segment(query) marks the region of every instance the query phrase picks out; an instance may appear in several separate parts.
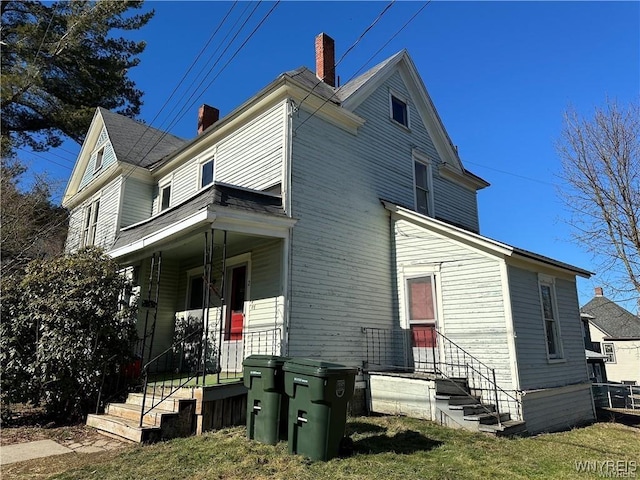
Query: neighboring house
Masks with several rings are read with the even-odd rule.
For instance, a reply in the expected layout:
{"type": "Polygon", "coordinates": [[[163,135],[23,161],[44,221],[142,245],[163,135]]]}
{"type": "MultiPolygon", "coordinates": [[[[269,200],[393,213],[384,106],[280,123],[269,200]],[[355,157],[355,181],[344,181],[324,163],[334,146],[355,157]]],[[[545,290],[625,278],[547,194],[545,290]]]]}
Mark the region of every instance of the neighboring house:
{"type": "Polygon", "coordinates": [[[606,383],[607,379],[605,362],[608,356],[600,353],[600,344],[593,345],[589,325],[589,321],[592,317],[586,313],[582,312],[580,316],[581,318],[584,341],[588,372],[592,382],[597,383],[606,383]]]}
{"type": "MultiPolygon", "coordinates": [[[[467,378],[464,389],[482,396],[483,403],[497,403],[501,413],[534,432],[564,428],[594,419],[576,289],[576,276],[589,277],[588,271],[481,236],[476,192],[489,184],[464,168],[407,51],[401,51],[340,88],[336,88],[332,40],[321,34],[316,40],[316,73],[304,67],[284,73],[222,119],[212,107],[200,108],[198,136],[186,142],[98,108],[63,199],[72,217],[67,246],[69,252],[89,243],[103,246],[126,270],[143,296],[139,327],[145,361],[169,347],[190,317],[206,325],[210,343],[207,369],[239,371],[243,357],[256,352],[320,358],[360,366],[365,373],[358,385],[369,388],[370,404],[388,377],[380,376],[370,383],[369,372],[396,367],[454,381],[467,378]]],[[[451,412],[431,401],[427,416],[440,421],[451,412]]],[[[406,383],[393,392],[397,406],[406,383]]]]}
{"type": "Polygon", "coordinates": [[[629,383],[640,386],[640,318],[623,308],[604,296],[602,288],[597,286],[594,298],[581,308],[582,315],[587,315],[590,336],[594,350],[606,356],[606,375],[609,381],[629,383]]]}

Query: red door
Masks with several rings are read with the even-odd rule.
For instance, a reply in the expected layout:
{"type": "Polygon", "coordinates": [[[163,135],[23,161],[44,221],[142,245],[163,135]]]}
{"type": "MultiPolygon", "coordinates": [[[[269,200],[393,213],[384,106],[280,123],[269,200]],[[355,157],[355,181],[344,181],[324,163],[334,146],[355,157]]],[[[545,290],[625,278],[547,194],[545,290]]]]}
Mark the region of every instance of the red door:
{"type": "Polygon", "coordinates": [[[231,270],[230,289],[230,300],[228,305],[226,318],[225,337],[226,340],[242,340],[242,335],[245,315],[244,310],[244,305],[246,297],[246,278],[247,268],[245,264],[241,266],[235,267],[231,270]]]}

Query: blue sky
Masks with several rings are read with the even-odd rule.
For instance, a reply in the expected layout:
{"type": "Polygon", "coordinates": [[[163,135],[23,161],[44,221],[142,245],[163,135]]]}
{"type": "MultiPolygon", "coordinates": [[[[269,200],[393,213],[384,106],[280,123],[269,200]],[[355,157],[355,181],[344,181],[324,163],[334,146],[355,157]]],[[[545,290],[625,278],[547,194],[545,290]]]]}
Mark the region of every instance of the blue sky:
{"type": "MultiPolygon", "coordinates": [[[[373,58],[369,60],[425,3],[396,1],[336,68],[342,83],[404,48],[408,50],[466,167],[493,185],[479,192],[481,234],[591,270],[597,268],[589,253],[570,241],[570,229],[562,220],[567,216],[557,193],[559,162],[553,146],[561,131],[563,111],[571,104],[581,113],[588,114],[608,97],[627,103],[640,95],[640,2],[465,2],[431,1],[421,13],[373,58]]],[[[146,27],[131,36],[148,42],[140,64],[130,74],[145,93],[141,118],[154,126],[188,138],[195,136],[197,107],[203,102],[218,107],[224,116],[283,72],[304,65],[314,69],[314,36],[323,30],[335,39],[338,60],[389,3],[385,2],[281,2],[231,62],[222,68],[275,3],[238,3],[172,99],[168,98],[233,4],[229,2],[157,2],[146,2],[144,9],[155,8],[156,14],[146,27]],[[254,14],[216,66],[215,60],[232,38],[225,36],[239,18],[238,26],[255,7],[254,14]]],[[[36,156],[24,155],[34,171],[45,170],[65,184],[79,146],[69,141],[60,149],[36,156]]],[[[590,300],[597,278],[578,280],[581,304],[590,300]]]]}

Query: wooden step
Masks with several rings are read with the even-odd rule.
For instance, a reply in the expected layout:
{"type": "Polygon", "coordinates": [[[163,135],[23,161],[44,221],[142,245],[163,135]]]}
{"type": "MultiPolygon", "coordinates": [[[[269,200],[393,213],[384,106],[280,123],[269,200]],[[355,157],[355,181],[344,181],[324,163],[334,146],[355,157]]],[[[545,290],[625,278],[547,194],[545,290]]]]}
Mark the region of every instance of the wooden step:
{"type": "Polygon", "coordinates": [[[442,395],[461,395],[468,394],[469,392],[467,381],[466,379],[440,378],[436,380],[436,393],[442,395]]]}
{"type": "MultiPolygon", "coordinates": [[[[475,421],[479,423],[484,425],[495,424],[499,423],[497,414],[485,413],[479,413],[472,415],[465,415],[463,420],[470,421],[475,421]]],[[[499,414],[500,422],[505,422],[511,419],[510,414],[506,413],[499,414]]]]}
{"type": "MultiPolygon", "coordinates": [[[[179,412],[180,402],[188,399],[170,397],[164,400],[160,401],[161,396],[155,396],[147,394],[145,401],[145,409],[149,409],[153,405],[158,404],[154,407],[162,410],[179,412]]],[[[143,402],[143,393],[130,393],[127,397],[125,404],[136,405],[141,406],[143,402]]]]}
{"type": "Polygon", "coordinates": [[[87,425],[97,429],[100,432],[105,432],[109,434],[139,443],[150,443],[161,440],[161,430],[159,426],[145,425],[140,427],[138,422],[110,415],[101,415],[89,414],[87,418],[87,425]]]}
{"type": "MultiPolygon", "coordinates": [[[[106,406],[105,414],[133,421],[139,421],[141,413],[141,406],[127,403],[113,403],[106,406]]],[[[179,414],[171,410],[166,410],[155,408],[145,414],[143,422],[147,424],[160,427],[161,425],[162,417],[175,416],[179,414]]],[[[148,405],[145,409],[149,409],[148,405]]]]}
{"type": "Polygon", "coordinates": [[[479,425],[479,432],[489,433],[498,436],[518,436],[527,434],[526,426],[526,422],[515,420],[509,420],[499,424],[483,424],[479,425]]]}
{"type": "Polygon", "coordinates": [[[492,405],[476,403],[474,404],[450,405],[449,408],[451,410],[461,410],[464,416],[466,416],[483,413],[495,412],[495,405],[492,405]]]}
{"type": "Polygon", "coordinates": [[[479,397],[470,395],[448,395],[436,394],[435,397],[436,400],[447,401],[449,405],[458,405],[477,404],[481,403],[479,397]]]}

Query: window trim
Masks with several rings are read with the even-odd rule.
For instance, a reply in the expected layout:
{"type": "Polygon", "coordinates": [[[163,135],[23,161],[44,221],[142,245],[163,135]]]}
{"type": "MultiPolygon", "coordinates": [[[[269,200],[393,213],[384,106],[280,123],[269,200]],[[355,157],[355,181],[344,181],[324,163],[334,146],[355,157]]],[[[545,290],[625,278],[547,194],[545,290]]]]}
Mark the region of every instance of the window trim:
{"type": "Polygon", "coordinates": [[[538,274],[538,296],[540,303],[540,313],[542,322],[546,355],[548,363],[558,363],[567,361],[565,359],[562,338],[559,312],[557,304],[556,283],[556,279],[547,275],[538,274]],[[554,316],[552,319],[554,327],[554,342],[556,353],[552,354],[549,351],[547,325],[547,318],[545,317],[542,290],[543,285],[549,287],[551,298],[551,306],[554,316]]]}
{"type": "Polygon", "coordinates": [[[158,188],[159,189],[158,196],[158,213],[162,212],[171,208],[172,181],[173,180],[169,180],[162,183],[159,183],[158,188]],[[164,193],[167,188],[169,188],[169,192],[167,206],[163,208],[164,198],[165,197],[164,193]]]}
{"type": "Polygon", "coordinates": [[[94,165],[94,173],[95,173],[102,169],[104,158],[105,149],[106,145],[102,145],[98,150],[97,148],[96,155],[94,165]],[[100,160],[98,163],[98,159],[100,160]]]}
{"type": "Polygon", "coordinates": [[[83,209],[83,225],[81,237],[81,247],[85,247],[95,245],[96,235],[98,228],[98,222],[100,197],[98,197],[90,200],[83,209]]]}
{"type": "Polygon", "coordinates": [[[419,213],[424,214],[418,210],[418,188],[416,176],[416,162],[426,166],[427,186],[427,211],[426,215],[433,218],[434,216],[434,203],[433,180],[433,167],[431,159],[426,155],[414,149],[412,152],[412,172],[413,184],[414,206],[414,210],[419,213]]]}
{"type": "Polygon", "coordinates": [[[602,345],[602,354],[606,356],[605,363],[610,363],[614,364],[617,363],[616,358],[615,351],[615,347],[614,343],[610,342],[603,342],[602,345]],[[607,346],[611,348],[611,352],[610,354],[606,352],[606,351],[607,346]],[[609,359],[609,355],[611,356],[611,360],[609,359]]]}
{"type": "Polygon", "coordinates": [[[198,190],[208,187],[214,183],[215,183],[215,157],[211,157],[201,160],[198,164],[199,171],[198,178],[198,190]],[[211,182],[207,183],[208,184],[203,184],[203,172],[204,166],[208,163],[212,163],[212,177],[211,182]]]}
{"type": "Polygon", "coordinates": [[[410,114],[409,102],[407,97],[391,89],[389,91],[389,117],[391,121],[395,124],[400,126],[408,130],[410,130],[411,123],[410,114]],[[403,123],[395,119],[393,109],[394,98],[398,101],[404,104],[404,107],[406,119],[406,124],[403,123]]]}

